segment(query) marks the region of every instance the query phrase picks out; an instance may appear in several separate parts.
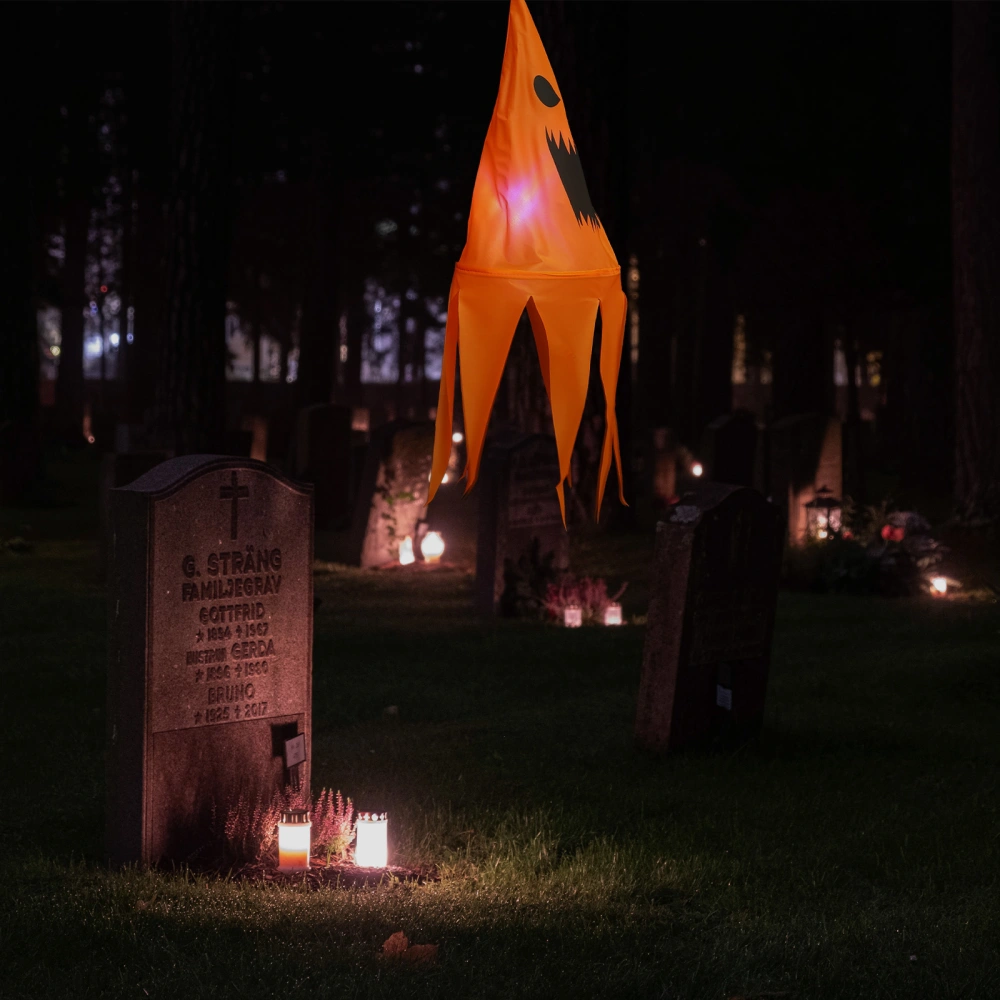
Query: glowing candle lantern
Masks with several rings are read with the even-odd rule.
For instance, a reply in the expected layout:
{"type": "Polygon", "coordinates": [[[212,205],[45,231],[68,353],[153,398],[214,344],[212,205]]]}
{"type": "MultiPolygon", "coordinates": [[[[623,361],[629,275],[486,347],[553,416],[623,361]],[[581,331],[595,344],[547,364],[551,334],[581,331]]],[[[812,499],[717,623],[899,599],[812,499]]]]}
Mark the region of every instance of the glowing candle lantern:
{"type": "Polygon", "coordinates": [[[622,606],[618,603],[610,603],[605,607],[604,614],[604,624],[609,626],[622,624],[622,606]]]}
{"type": "Polygon", "coordinates": [[[358,819],[356,829],[355,863],[358,867],[369,868],[383,868],[387,866],[387,814],[372,814],[362,813],[358,819]]]}
{"type": "Polygon", "coordinates": [[[946,577],[942,576],[936,576],[930,579],[930,585],[931,593],[936,596],[944,595],[947,593],[948,585],[948,581],[946,577]]]}
{"type": "Polygon", "coordinates": [[[582,609],[577,606],[567,606],[564,610],[564,625],[567,627],[582,627],[582,609]]]}
{"type": "Polygon", "coordinates": [[[281,821],[278,826],[279,871],[288,872],[300,871],[309,869],[311,828],[309,813],[303,810],[290,810],[282,813],[281,821]]]}
{"type": "Polygon", "coordinates": [[[409,565],[415,562],[415,557],[413,549],[412,537],[407,535],[399,545],[399,561],[400,565],[409,565]]]}
{"type": "Polygon", "coordinates": [[[426,563],[434,563],[439,562],[444,551],[445,547],[441,533],[436,531],[429,531],[424,537],[421,543],[420,550],[426,563]]]}
{"type": "Polygon", "coordinates": [[[703,465],[699,462],[694,462],[692,465],[690,470],[692,475],[695,477],[702,477],[704,470],[703,465]]]}
{"type": "Polygon", "coordinates": [[[825,541],[840,531],[842,520],[842,501],[838,498],[834,497],[829,489],[824,486],[817,491],[814,499],[804,505],[807,515],[806,533],[809,539],[816,541],[825,541]]]}

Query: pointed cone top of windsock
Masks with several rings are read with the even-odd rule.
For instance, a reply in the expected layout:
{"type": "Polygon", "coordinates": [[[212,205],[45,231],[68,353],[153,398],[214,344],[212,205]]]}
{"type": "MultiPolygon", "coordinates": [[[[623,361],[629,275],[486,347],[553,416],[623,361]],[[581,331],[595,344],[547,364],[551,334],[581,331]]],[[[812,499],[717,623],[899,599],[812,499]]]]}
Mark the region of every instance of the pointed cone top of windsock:
{"type": "Polygon", "coordinates": [[[614,274],[620,269],[591,200],[556,78],[525,1],[512,0],[498,97],[488,131],[473,194],[466,245],[458,265],[460,269],[490,273],[529,272],[533,274],[614,274]]]}
{"type": "Polygon", "coordinates": [[[465,474],[469,489],[477,478],[493,404],[517,323],[527,308],[550,405],[559,460],[559,480],[553,484],[565,522],[564,483],[569,480],[572,454],[586,402],[597,313],[602,319],[600,372],[605,398],[605,437],[600,460],[595,514],[599,511],[612,460],[618,468],[620,498],[624,504],[615,401],[627,306],[620,282],[620,268],[591,200],[555,76],[524,0],[511,0],[507,38],[498,97],[489,127],[474,188],[466,245],[456,268],[450,292],[428,502],[433,498],[451,463],[456,361],[460,358],[462,400],[467,458],[465,474]]]}

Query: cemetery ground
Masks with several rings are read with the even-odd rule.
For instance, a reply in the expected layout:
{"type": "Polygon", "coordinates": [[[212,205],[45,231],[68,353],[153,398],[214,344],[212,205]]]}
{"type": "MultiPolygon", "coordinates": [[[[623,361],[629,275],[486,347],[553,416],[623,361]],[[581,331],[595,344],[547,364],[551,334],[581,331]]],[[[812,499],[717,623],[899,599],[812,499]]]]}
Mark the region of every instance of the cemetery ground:
{"type": "MultiPolygon", "coordinates": [[[[380,996],[729,998],[992,997],[1000,996],[1000,828],[996,707],[1000,697],[1000,608],[994,603],[780,595],[765,726],[761,739],[736,751],[649,758],[634,751],[632,738],[643,626],[565,630],[532,623],[487,623],[472,614],[473,579],[452,569],[417,574],[336,569],[316,574],[313,783],[348,793],[360,809],[389,811],[392,861],[437,864],[441,882],[320,891],[227,881],[182,870],[110,872],[101,865],[106,627],[104,589],[93,580],[98,548],[67,512],[31,512],[37,541],[30,552],[0,551],[0,633],[3,639],[3,805],[0,816],[0,990],[4,997],[380,996]],[[399,929],[414,943],[439,945],[437,962],[417,965],[382,957],[382,943],[399,929]]],[[[651,538],[628,536],[590,542],[575,550],[576,569],[631,582],[624,598],[626,618],[644,614],[651,538]]]]}

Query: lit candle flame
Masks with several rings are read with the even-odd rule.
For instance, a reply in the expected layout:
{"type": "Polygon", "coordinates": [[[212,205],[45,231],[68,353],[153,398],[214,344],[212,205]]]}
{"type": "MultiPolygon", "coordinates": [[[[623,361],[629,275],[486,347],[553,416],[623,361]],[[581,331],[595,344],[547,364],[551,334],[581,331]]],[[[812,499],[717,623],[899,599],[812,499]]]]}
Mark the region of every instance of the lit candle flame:
{"type": "Polygon", "coordinates": [[[691,467],[691,472],[693,476],[698,477],[702,477],[704,470],[702,464],[699,462],[695,462],[691,467]]]}

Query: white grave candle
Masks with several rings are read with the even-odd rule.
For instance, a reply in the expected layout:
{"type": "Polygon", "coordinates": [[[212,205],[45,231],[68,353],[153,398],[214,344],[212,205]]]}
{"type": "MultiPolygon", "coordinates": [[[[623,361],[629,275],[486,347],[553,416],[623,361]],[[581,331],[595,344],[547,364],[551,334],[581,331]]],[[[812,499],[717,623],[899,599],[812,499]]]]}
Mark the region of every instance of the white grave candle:
{"type": "Polygon", "coordinates": [[[387,814],[360,814],[357,824],[357,836],[355,854],[355,863],[358,867],[369,868],[383,868],[387,866],[387,814]]]}

